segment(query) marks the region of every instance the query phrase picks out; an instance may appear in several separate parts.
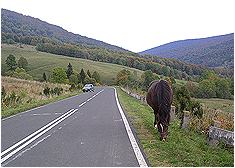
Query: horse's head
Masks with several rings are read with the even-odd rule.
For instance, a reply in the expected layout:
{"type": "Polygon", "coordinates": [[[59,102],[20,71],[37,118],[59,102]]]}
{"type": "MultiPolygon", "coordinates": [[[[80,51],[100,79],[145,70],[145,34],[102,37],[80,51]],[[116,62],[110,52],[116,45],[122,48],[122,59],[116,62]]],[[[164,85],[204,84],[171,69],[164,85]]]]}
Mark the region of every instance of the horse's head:
{"type": "Polygon", "coordinates": [[[166,125],[162,123],[159,121],[155,126],[156,130],[157,128],[160,134],[160,140],[165,141],[167,137],[168,133],[168,125],[166,125]]]}

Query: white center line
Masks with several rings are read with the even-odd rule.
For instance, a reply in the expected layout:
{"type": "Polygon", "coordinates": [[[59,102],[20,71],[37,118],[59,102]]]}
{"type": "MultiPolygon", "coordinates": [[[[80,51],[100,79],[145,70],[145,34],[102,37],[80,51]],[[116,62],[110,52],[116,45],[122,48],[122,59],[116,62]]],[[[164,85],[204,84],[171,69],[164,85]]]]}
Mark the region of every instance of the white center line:
{"type": "MultiPolygon", "coordinates": [[[[25,147],[44,134],[57,125],[67,118],[75,113],[79,109],[72,109],[70,110],[61,116],[56,119],[52,121],[35,132],[26,137],[18,142],[1,153],[1,164],[12,156],[25,147]]],[[[80,107],[84,105],[87,101],[86,101],[79,105],[79,107],[80,107]]],[[[102,92],[104,91],[104,89],[100,91],[96,94],[96,96],[102,92]]],[[[90,100],[95,97],[93,94],[93,97],[89,98],[89,100],[90,100]]],[[[59,128],[60,129],[63,127],[59,128]]],[[[44,114],[46,114],[45,112],[44,114]]]]}
{"type": "Polygon", "coordinates": [[[21,144],[34,136],[46,128],[62,118],[69,113],[75,109],[72,109],[70,110],[66,113],[61,116],[55,120],[54,120],[41,128],[35,132],[28,136],[22,140],[18,142],[6,150],[1,153],[1,157],[7,153],[8,152],[15,148],[21,144]]]}
{"type": "Polygon", "coordinates": [[[16,153],[22,149],[26,146],[28,145],[35,140],[48,131],[54,127],[67,118],[76,112],[79,109],[76,109],[70,113],[53,124],[52,125],[41,132],[25,143],[17,148],[1,159],[1,163],[2,163],[16,153]]]}

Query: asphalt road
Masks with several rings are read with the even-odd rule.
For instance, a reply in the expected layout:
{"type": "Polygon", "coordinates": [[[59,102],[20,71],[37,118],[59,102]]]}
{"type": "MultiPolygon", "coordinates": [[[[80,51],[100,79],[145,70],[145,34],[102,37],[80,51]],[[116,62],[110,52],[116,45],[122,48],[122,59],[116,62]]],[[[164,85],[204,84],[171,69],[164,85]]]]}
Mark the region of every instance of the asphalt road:
{"type": "Polygon", "coordinates": [[[24,112],[1,121],[1,166],[20,167],[78,167],[111,167],[115,166],[122,167],[127,167],[148,166],[141,150],[138,146],[138,142],[132,132],[116,98],[114,88],[108,87],[103,88],[96,88],[94,92],[85,93],[57,102],[24,112]]]}

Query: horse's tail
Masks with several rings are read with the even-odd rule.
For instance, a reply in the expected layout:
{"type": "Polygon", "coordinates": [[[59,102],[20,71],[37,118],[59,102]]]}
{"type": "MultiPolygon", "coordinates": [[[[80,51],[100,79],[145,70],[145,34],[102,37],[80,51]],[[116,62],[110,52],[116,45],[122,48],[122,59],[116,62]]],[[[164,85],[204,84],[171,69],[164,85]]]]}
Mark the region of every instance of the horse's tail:
{"type": "Polygon", "coordinates": [[[168,83],[168,82],[164,80],[160,80],[156,89],[157,94],[156,95],[157,100],[158,110],[160,121],[162,123],[166,125],[168,125],[170,120],[170,113],[172,97],[172,92],[171,88],[168,83]]]}

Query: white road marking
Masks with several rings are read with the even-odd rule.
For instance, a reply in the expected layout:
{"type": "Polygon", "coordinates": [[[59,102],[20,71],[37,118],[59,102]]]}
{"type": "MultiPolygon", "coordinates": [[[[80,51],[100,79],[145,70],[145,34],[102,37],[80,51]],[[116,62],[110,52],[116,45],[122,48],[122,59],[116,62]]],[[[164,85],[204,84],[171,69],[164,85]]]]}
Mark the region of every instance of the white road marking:
{"type": "MultiPolygon", "coordinates": [[[[52,121],[35,132],[26,137],[12,146],[7,149],[1,153],[1,164],[12,156],[25,147],[44,134],[67,118],[76,112],[79,109],[72,109],[70,110],[61,116],[56,119],[52,121]],[[3,155],[8,154],[5,156],[3,155]]],[[[79,107],[80,107],[86,103],[88,101],[86,101],[79,105],[79,107]]],[[[100,91],[96,94],[96,96],[102,92],[104,91],[104,89],[100,91]]],[[[7,162],[7,163],[3,165],[5,165],[10,162],[7,162]]],[[[38,144],[37,142],[35,146],[38,144]]],[[[62,127],[58,128],[61,129],[62,127]]]]}
{"type": "Polygon", "coordinates": [[[61,113],[53,113],[56,115],[63,114],[61,113]]]}
{"type": "Polygon", "coordinates": [[[128,122],[120,105],[119,102],[117,95],[116,88],[114,88],[115,92],[115,96],[117,105],[122,118],[128,135],[130,141],[136,157],[140,167],[148,167],[148,166],[143,156],[141,151],[133,134],[128,122]]]}
{"type": "Polygon", "coordinates": [[[34,136],[46,128],[62,118],[69,113],[75,109],[72,109],[70,110],[63,115],[49,123],[38,130],[25,138],[15,144],[6,150],[1,153],[1,157],[7,153],[21,144],[34,136]]]}
{"type": "Polygon", "coordinates": [[[83,102],[83,103],[79,105],[79,107],[83,106],[86,102],[87,101],[83,102]]]}
{"type": "Polygon", "coordinates": [[[77,95],[70,97],[54,102],[50,102],[52,103],[47,104],[37,107],[34,108],[26,111],[24,112],[19,113],[5,118],[4,119],[0,119],[3,121],[14,117],[22,114],[27,113],[29,112],[43,107],[54,104],[59,102],[73,98],[77,96],[78,96],[80,95],[77,95]]]}
{"type": "Polygon", "coordinates": [[[34,116],[40,116],[47,115],[51,115],[51,113],[42,113],[40,114],[31,114],[34,116]]]}
{"type": "Polygon", "coordinates": [[[88,103],[92,98],[92,97],[88,99],[87,100],[88,103]]]}
{"type": "Polygon", "coordinates": [[[35,140],[48,131],[54,127],[67,118],[76,112],[79,109],[76,109],[70,113],[53,124],[41,132],[25,143],[14,150],[1,159],[1,163],[2,163],[16,153],[28,145],[35,140]]]}
{"type": "Polygon", "coordinates": [[[122,121],[122,119],[113,120],[116,122],[119,121],[122,121]]]}
{"type": "Polygon", "coordinates": [[[48,135],[37,142],[28,148],[24,150],[18,154],[13,158],[7,162],[1,165],[2,166],[4,166],[13,161],[24,154],[25,152],[29,151],[39,144],[40,143],[44,141],[46,139],[52,135],[50,134],[48,135]]]}

